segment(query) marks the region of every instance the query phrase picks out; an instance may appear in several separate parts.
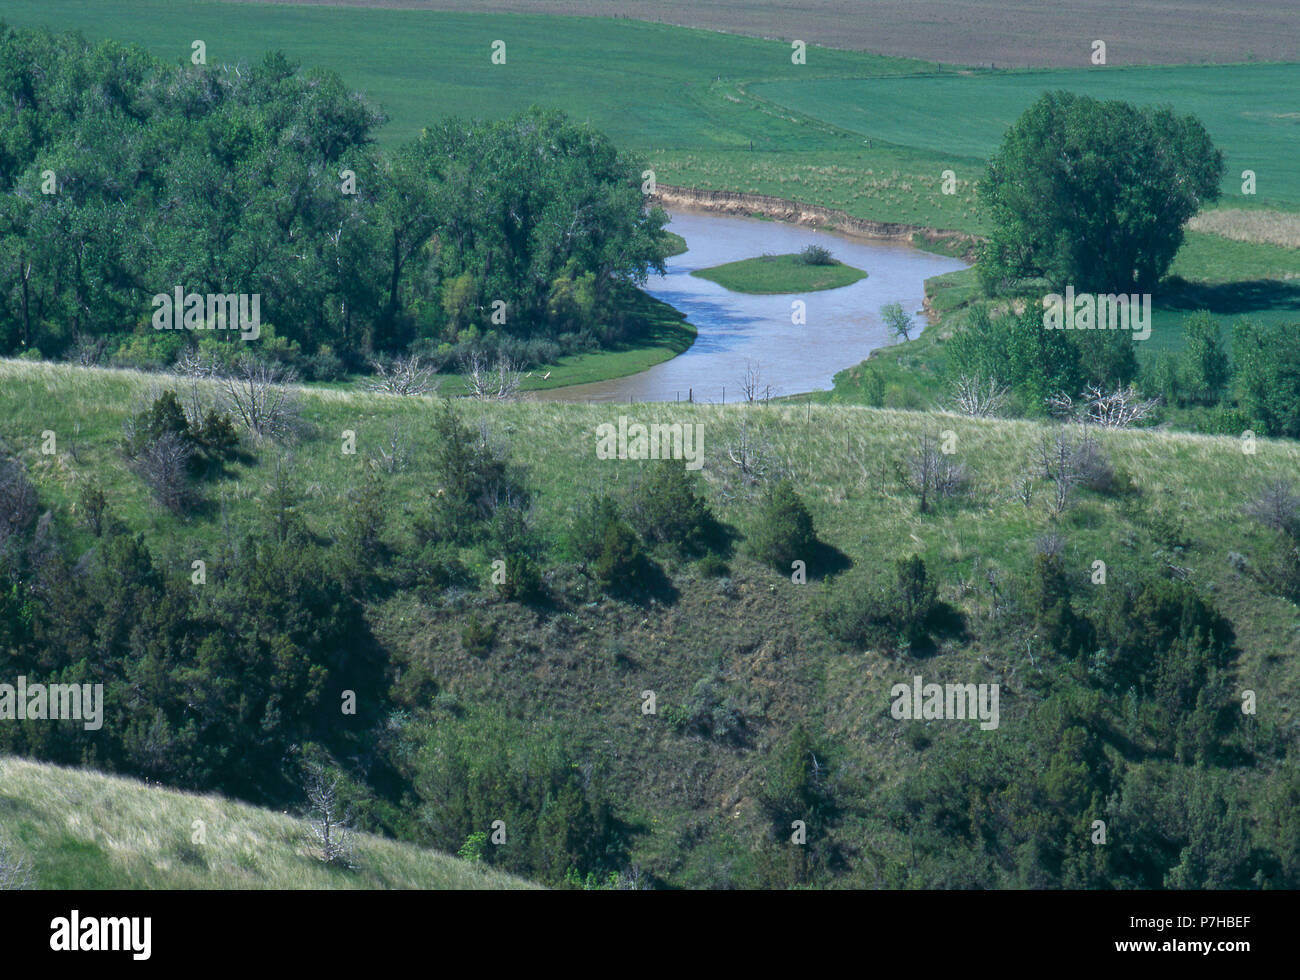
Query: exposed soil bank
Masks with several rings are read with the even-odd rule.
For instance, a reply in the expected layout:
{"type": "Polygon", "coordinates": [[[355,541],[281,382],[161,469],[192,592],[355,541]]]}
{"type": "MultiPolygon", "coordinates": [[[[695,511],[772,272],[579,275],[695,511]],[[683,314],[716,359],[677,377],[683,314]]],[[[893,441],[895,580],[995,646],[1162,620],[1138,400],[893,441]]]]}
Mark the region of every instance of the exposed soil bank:
{"type": "Polygon", "coordinates": [[[759,215],[776,220],[830,230],[843,234],[864,239],[912,242],[915,235],[929,243],[943,242],[960,248],[966,261],[974,263],[976,246],[984,240],[981,236],[953,230],[943,230],[908,224],[873,221],[852,216],[843,211],[764,195],[683,187],[657,184],[657,194],[651,199],[663,207],[680,210],[684,209],[748,217],[759,215]]]}

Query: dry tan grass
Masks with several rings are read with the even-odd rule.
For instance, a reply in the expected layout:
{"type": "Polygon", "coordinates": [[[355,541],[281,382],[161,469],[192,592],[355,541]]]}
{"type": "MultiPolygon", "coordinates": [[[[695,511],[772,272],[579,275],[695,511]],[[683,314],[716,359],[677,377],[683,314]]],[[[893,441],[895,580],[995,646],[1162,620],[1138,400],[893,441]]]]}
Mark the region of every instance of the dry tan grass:
{"type": "Polygon", "coordinates": [[[1208,233],[1239,241],[1270,244],[1292,248],[1300,248],[1300,214],[1263,210],[1220,209],[1202,213],[1193,218],[1187,226],[1190,230],[1208,233]]]}
{"type": "Polygon", "coordinates": [[[189,794],[82,769],[65,768],[0,756],[0,827],[12,848],[29,855],[40,886],[48,887],[193,888],[201,889],[250,888],[312,889],[341,888],[482,889],[530,887],[527,882],[447,855],[369,835],[357,835],[355,872],[331,870],[313,855],[307,823],[290,816],[233,802],[216,795],[189,794]],[[70,867],[60,859],[69,850],[79,855],[70,867]],[[194,841],[202,827],[202,841],[194,841]]]}

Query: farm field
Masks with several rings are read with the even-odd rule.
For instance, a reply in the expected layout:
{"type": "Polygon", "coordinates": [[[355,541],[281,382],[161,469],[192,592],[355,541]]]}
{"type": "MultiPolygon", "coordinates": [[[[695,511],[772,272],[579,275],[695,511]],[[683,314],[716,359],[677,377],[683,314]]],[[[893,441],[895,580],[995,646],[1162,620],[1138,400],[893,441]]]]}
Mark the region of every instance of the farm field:
{"type": "MultiPolygon", "coordinates": [[[[1156,0],[1090,0],[1064,5],[1002,0],[876,0],[866,11],[858,0],[704,0],[485,0],[475,6],[485,12],[520,12],[631,18],[765,37],[808,39],[829,46],[971,64],[1062,66],[1079,64],[1079,38],[1111,37],[1115,63],[1166,63],[1293,59],[1298,57],[1296,8],[1286,0],[1247,0],[1227,6],[1206,0],[1170,4],[1156,0]],[[1037,42],[1028,48],[1022,40],[1033,35],[1037,42]]],[[[456,10],[464,5],[454,0],[283,0],[296,5],[435,10],[456,10]]]]}
{"type": "Polygon", "coordinates": [[[1133,68],[1109,66],[1077,71],[974,73],[888,79],[787,80],[756,83],[747,89],[756,97],[866,137],[930,152],[963,177],[977,176],[1009,126],[1044,91],[1063,89],[1100,99],[1121,99],[1141,105],[1172,105],[1177,111],[1197,114],[1224,155],[1228,170],[1222,183],[1222,206],[1300,209],[1300,163],[1294,152],[1300,125],[1300,63],[1201,67],[1133,68]],[[1257,175],[1257,194],[1243,196],[1241,172],[1248,169],[1257,175]]]}
{"type": "Polygon", "coordinates": [[[1260,176],[1259,194],[1234,206],[1300,209],[1300,171],[1287,149],[1297,124],[1294,105],[1276,93],[1296,90],[1297,65],[1240,65],[1210,68],[1138,69],[1114,67],[1070,72],[940,73],[932,62],[812,47],[805,65],[791,65],[789,45],[778,42],[621,20],[240,3],[237,19],[230,16],[230,4],[203,0],[126,0],[109,10],[85,0],[11,0],[3,17],[16,26],[46,25],[138,43],[161,58],[187,58],[190,37],[213,36],[209,61],[239,63],[276,48],[305,63],[334,69],[389,115],[380,139],[393,144],[412,138],[426,122],[447,115],[503,118],[534,103],[557,106],[649,158],[661,182],[774,194],[847,210],[857,216],[981,230],[969,184],[1006,125],[1043,90],[1056,87],[1147,102],[1167,102],[1201,116],[1234,165],[1251,166],[1260,176]],[[938,193],[941,171],[956,169],[959,191],[949,199],[938,193]],[[490,43],[507,39],[507,64],[490,64],[490,43]]]}

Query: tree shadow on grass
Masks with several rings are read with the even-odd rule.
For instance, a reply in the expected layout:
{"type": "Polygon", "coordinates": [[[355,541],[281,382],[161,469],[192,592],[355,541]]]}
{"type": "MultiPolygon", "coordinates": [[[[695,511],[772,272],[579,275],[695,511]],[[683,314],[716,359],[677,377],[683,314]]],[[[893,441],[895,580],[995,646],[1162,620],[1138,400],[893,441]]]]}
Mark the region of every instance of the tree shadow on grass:
{"type": "Polygon", "coordinates": [[[852,558],[832,545],[821,541],[817,541],[807,562],[807,572],[808,578],[815,581],[826,579],[842,573],[853,567],[852,558]]]}
{"type": "Polygon", "coordinates": [[[634,580],[618,584],[605,590],[612,597],[632,605],[644,608],[656,601],[664,605],[674,605],[680,597],[680,592],[674,585],[660,564],[647,556],[644,563],[637,573],[634,580]]]}
{"type": "Polygon", "coordinates": [[[1172,277],[1164,282],[1156,298],[1158,305],[1173,311],[1188,312],[1206,310],[1219,315],[1237,315],[1260,311],[1293,310],[1300,312],[1300,283],[1276,280],[1256,280],[1226,283],[1204,283],[1188,282],[1178,277],[1172,277]]]}

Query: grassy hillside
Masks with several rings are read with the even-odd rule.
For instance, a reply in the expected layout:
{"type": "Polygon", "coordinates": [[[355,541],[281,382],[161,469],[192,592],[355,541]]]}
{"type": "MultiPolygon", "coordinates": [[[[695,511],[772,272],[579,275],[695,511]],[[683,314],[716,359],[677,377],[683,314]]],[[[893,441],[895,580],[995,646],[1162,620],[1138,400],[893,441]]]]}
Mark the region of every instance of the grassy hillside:
{"type": "Polygon", "coordinates": [[[314,856],[307,821],[208,795],[181,793],[131,779],[0,756],[0,833],[11,854],[23,857],[35,874],[36,887],[56,889],[380,889],[492,889],[532,887],[525,881],[450,856],[368,835],[356,835],[356,871],[327,867],[314,856]],[[195,821],[202,821],[206,843],[194,843],[195,821]]]}
{"type": "MultiPolygon", "coordinates": [[[[468,424],[485,427],[526,471],[534,496],[533,521],[552,556],[576,510],[597,486],[619,490],[635,480],[642,464],[596,459],[596,426],[616,420],[697,422],[704,426],[704,485],[709,504],[742,541],[721,570],[657,552],[672,592],[643,605],[606,598],[562,559],[548,559],[549,602],[537,607],[499,599],[489,584],[491,551],[475,547],[462,553],[478,583],[439,591],[387,590],[367,602],[367,619],[403,676],[405,710],[429,712],[435,727],[477,738],[502,729],[520,750],[534,738],[559,736],[578,762],[600,776],[634,835],[629,860],[667,884],[711,886],[780,882],[786,846],[770,838],[768,800],[782,753],[800,728],[818,733],[842,787],[841,845],[857,851],[848,881],[880,885],[904,881],[909,833],[888,814],[911,783],[966,743],[965,730],[936,722],[906,740],[889,713],[890,687],[915,675],[1002,683],[1002,728],[985,743],[993,748],[1024,745],[1049,678],[1062,676],[1036,638],[1015,639],[999,624],[987,583],[1024,580],[1045,536],[1056,535],[1081,609],[1103,602],[1108,592],[1171,570],[1214,603],[1236,629],[1236,683],[1261,693],[1259,763],[1233,772],[1247,807],[1263,807],[1275,765],[1295,736],[1300,689],[1300,618],[1293,604],[1269,592],[1254,575],[1271,534],[1242,510],[1267,481],[1300,472],[1300,446],[1263,439],[1254,455],[1243,455],[1238,440],[1152,432],[1101,432],[1097,439],[1119,476],[1110,491],[1079,490],[1061,517],[1051,516],[1049,481],[1036,479],[1025,501],[1016,480],[1037,470],[1033,454],[1047,430],[1037,423],[834,405],[588,405],[461,403],[468,424]],[[805,496],[821,538],[862,572],[884,574],[901,556],[922,555],[943,602],[958,610],[966,626],[928,651],[889,656],[833,642],[819,623],[820,602],[843,588],[837,576],[800,585],[747,557],[743,540],[752,533],[761,496],[730,460],[744,433],[805,496]],[[922,436],[949,430],[971,477],[969,494],[923,514],[902,473],[922,436]],[[693,727],[702,702],[731,719],[711,736],[693,727]],[[1088,585],[1089,568],[1106,561],[1109,585],[1088,585]],[[639,710],[648,689],[657,693],[659,714],[639,710]]],[[[163,379],[140,374],[0,361],[0,415],[5,448],[24,462],[75,551],[95,545],[73,522],[78,487],[91,477],[106,488],[111,510],[144,532],[166,575],[187,581],[193,557],[216,554],[230,527],[254,523],[271,511],[275,460],[286,459],[296,510],[325,542],[336,535],[366,472],[379,472],[392,516],[385,539],[400,552],[433,487],[432,400],[340,391],[302,391],[305,426],[291,447],[262,442],[226,476],[202,488],[209,505],[179,518],[158,508],[114,449],[122,420],[163,379]],[[410,463],[389,473],[380,461],[394,437],[409,453],[410,463]],[[44,429],[60,436],[56,455],[39,453],[44,429]],[[357,432],[357,455],[340,452],[342,431],[357,432]]],[[[1134,734],[1112,761],[1164,758],[1147,736],[1134,734]]],[[[1115,701],[1110,723],[1123,726],[1122,704],[1115,701]]],[[[454,851],[462,840],[436,840],[436,846],[454,851]]]]}
{"type": "MultiPolygon", "coordinates": [[[[634,406],[520,402],[495,404],[461,402],[471,424],[481,420],[502,434],[538,489],[538,519],[556,531],[587,484],[618,477],[619,464],[595,459],[595,426],[623,415],[649,421],[702,422],[705,426],[705,478],[716,491],[735,494],[734,469],[725,452],[747,418],[760,427],[784,467],[808,495],[819,527],[858,563],[877,561],[904,541],[943,562],[953,576],[976,553],[1000,550],[997,562],[1021,568],[1032,554],[1031,537],[1052,527],[1038,508],[1009,508],[998,503],[1046,426],[1034,421],[976,420],[953,415],[838,405],[727,406],[660,403],[634,406]],[[941,521],[919,517],[891,474],[917,435],[940,428],[956,431],[962,457],[978,468],[985,506],[959,510],[941,521]],[[1020,542],[1015,548],[995,549],[995,542],[1020,542]]],[[[92,476],[104,485],[110,506],[130,524],[141,526],[160,548],[180,543],[192,551],[220,533],[211,517],[176,517],[154,506],[143,483],[123,465],[118,448],[125,417],[167,386],[186,392],[185,379],[125,370],[106,370],[4,359],[0,363],[0,439],[27,466],[50,504],[72,507],[80,481],[92,476]],[[43,456],[40,449],[44,430],[58,434],[57,454],[43,456]]],[[[291,478],[303,496],[299,509],[310,519],[328,525],[395,430],[412,458],[409,467],[390,476],[394,493],[412,505],[429,484],[422,465],[432,440],[425,422],[436,399],[404,398],[355,390],[302,387],[304,428],[290,446],[263,442],[248,462],[233,464],[227,476],[204,486],[234,520],[262,509],[270,465],[280,455],[292,460],[291,478]],[[357,432],[355,456],[339,451],[344,429],[357,432]]],[[[1115,462],[1155,494],[1143,508],[1176,503],[1210,564],[1252,537],[1252,526],[1238,507],[1258,482],[1297,471],[1300,447],[1286,440],[1262,440],[1257,455],[1244,456],[1236,438],[1121,430],[1100,434],[1115,462]]],[[[1082,535],[1091,550],[1110,550],[1140,515],[1124,501],[1092,499],[1068,529],[1082,535]]],[[[752,502],[742,493],[732,503],[742,524],[752,502]]]]}

